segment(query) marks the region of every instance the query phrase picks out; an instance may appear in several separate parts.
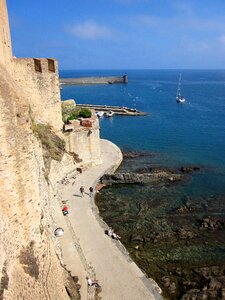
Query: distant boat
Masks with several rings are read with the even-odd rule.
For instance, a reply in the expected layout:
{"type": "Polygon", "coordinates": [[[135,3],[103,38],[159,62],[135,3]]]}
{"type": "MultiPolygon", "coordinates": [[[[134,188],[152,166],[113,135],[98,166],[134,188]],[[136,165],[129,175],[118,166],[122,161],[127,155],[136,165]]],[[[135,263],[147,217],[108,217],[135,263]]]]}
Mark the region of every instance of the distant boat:
{"type": "Polygon", "coordinates": [[[184,95],[183,97],[181,94],[181,73],[179,77],[177,92],[176,99],[176,101],[179,103],[184,103],[185,101],[184,95]]]}
{"type": "Polygon", "coordinates": [[[102,111],[96,111],[96,113],[95,113],[98,118],[99,116],[99,118],[103,116],[104,114],[104,112],[102,111]]]}
{"type": "Polygon", "coordinates": [[[106,113],[106,117],[112,117],[115,113],[112,111],[108,111],[110,112],[106,113]]]}

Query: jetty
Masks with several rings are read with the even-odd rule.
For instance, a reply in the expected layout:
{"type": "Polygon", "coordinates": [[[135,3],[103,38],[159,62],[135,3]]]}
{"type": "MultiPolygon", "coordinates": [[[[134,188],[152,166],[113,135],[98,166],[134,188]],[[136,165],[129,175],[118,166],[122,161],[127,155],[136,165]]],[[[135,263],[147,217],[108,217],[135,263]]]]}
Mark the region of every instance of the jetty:
{"type": "Polygon", "coordinates": [[[122,106],[117,106],[101,105],[83,104],[76,104],[77,107],[92,109],[93,109],[96,111],[102,111],[106,113],[111,111],[116,115],[136,116],[144,116],[148,114],[145,112],[139,111],[136,109],[126,107],[122,106]]]}
{"type": "Polygon", "coordinates": [[[122,75],[124,76],[109,76],[103,77],[105,76],[93,77],[89,77],[71,78],[60,78],[60,84],[63,85],[81,85],[100,84],[107,84],[124,83],[124,84],[128,83],[128,78],[127,74],[122,75]]]}

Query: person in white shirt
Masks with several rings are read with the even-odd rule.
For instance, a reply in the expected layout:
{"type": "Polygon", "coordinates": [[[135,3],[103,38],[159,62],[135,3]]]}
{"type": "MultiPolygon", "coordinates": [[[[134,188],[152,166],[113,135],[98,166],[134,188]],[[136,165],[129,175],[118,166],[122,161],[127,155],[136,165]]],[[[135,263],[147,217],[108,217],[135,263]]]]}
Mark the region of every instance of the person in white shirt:
{"type": "Polygon", "coordinates": [[[88,286],[92,286],[95,285],[96,287],[100,287],[99,283],[98,285],[98,280],[94,280],[90,278],[86,277],[88,285],[88,286]]]}

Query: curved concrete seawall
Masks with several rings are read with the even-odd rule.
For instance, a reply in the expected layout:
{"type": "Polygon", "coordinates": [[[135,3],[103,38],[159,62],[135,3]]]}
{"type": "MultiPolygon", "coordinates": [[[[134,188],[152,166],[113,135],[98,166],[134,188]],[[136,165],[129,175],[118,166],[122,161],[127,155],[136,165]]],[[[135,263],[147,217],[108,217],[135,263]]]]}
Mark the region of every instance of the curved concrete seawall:
{"type": "Polygon", "coordinates": [[[112,76],[106,77],[102,76],[98,77],[90,77],[72,78],[61,78],[60,80],[60,84],[63,85],[80,85],[99,84],[107,84],[124,83],[128,83],[128,76],[126,75],[122,75],[124,76],[112,76]]]}
{"type": "MultiPolygon", "coordinates": [[[[75,245],[81,261],[83,265],[83,272],[81,272],[79,277],[81,284],[81,294],[85,295],[86,283],[85,276],[96,277],[102,287],[102,291],[100,295],[103,300],[115,300],[119,299],[128,300],[146,300],[161,299],[160,290],[156,283],[152,280],[146,277],[144,274],[131,259],[126,250],[120,242],[110,239],[104,232],[107,226],[98,215],[98,210],[89,194],[89,186],[95,186],[99,178],[106,172],[114,172],[120,164],[122,160],[122,154],[119,148],[111,142],[105,140],[101,140],[101,148],[103,164],[91,168],[77,175],[73,183],[62,187],[62,199],[68,200],[70,212],[66,219],[68,225],[67,230],[70,231],[77,241],[75,245]],[[85,196],[81,197],[79,189],[83,185],[85,189],[85,196]]],[[[61,238],[62,248],[66,250],[62,254],[68,269],[73,273],[77,274],[77,264],[73,263],[75,258],[72,251],[67,244],[67,240],[61,238]]]]}

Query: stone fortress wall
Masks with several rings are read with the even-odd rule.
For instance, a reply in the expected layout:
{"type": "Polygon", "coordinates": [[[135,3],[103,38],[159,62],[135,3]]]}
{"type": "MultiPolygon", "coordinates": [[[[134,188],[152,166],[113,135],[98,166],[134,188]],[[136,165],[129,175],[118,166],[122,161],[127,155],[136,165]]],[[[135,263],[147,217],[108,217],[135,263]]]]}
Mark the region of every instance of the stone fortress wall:
{"type": "MultiPolygon", "coordinates": [[[[79,158],[87,165],[97,165],[102,163],[100,147],[99,143],[100,139],[99,132],[99,121],[97,116],[95,116],[95,112],[96,111],[92,110],[92,118],[85,120],[76,120],[70,121],[71,124],[69,125],[70,129],[72,125],[72,131],[65,133],[64,137],[66,142],[67,151],[77,153],[79,153],[79,158]]],[[[70,100],[64,101],[64,103],[72,101],[70,100]]]]}
{"type": "Polygon", "coordinates": [[[49,186],[43,174],[45,168],[43,160],[42,149],[39,142],[34,135],[31,128],[31,121],[29,115],[29,108],[26,102],[26,96],[20,90],[14,80],[4,67],[0,66],[0,136],[1,142],[0,165],[0,228],[1,232],[0,247],[0,275],[1,279],[0,298],[13,300],[16,299],[58,299],[69,299],[65,288],[67,280],[67,276],[60,264],[55,251],[53,217],[49,208],[53,197],[49,186]]]}
{"type": "Polygon", "coordinates": [[[25,98],[29,99],[29,104],[31,108],[37,122],[40,123],[48,123],[53,127],[55,131],[59,131],[62,129],[61,106],[61,102],[59,85],[58,72],[58,65],[56,59],[18,58],[20,59],[14,58],[13,61],[13,76],[16,81],[18,85],[24,92],[28,96],[25,98]]]}
{"type": "Polygon", "coordinates": [[[62,268],[60,258],[60,249],[54,235],[54,230],[57,225],[54,220],[54,216],[52,208],[61,209],[55,198],[55,188],[63,176],[79,167],[92,163],[96,164],[101,162],[100,157],[99,130],[98,123],[91,129],[84,126],[79,127],[65,136],[69,150],[81,155],[83,160],[79,165],[75,163],[70,155],[65,153],[61,162],[52,161],[47,182],[42,146],[32,130],[31,110],[35,122],[49,124],[63,139],[61,109],[57,62],[53,59],[18,59],[12,56],[12,50],[6,3],[6,0],[0,0],[0,129],[1,146],[0,151],[0,270],[0,299],[63,299],[71,299],[68,295],[70,275],[62,268]]]}
{"type": "Polygon", "coordinates": [[[61,105],[57,61],[53,59],[38,59],[28,58],[18,59],[12,56],[12,49],[8,16],[6,5],[6,0],[0,0],[0,18],[1,22],[0,29],[0,63],[6,67],[8,71],[12,76],[26,95],[30,105],[37,119],[37,121],[45,123],[51,123],[55,130],[59,131],[62,127],[61,112],[61,105]]]}
{"type": "Polygon", "coordinates": [[[0,46],[0,63],[6,66],[7,65],[8,66],[12,59],[12,52],[11,39],[9,27],[8,15],[6,5],[6,0],[0,0],[0,46]]]}

